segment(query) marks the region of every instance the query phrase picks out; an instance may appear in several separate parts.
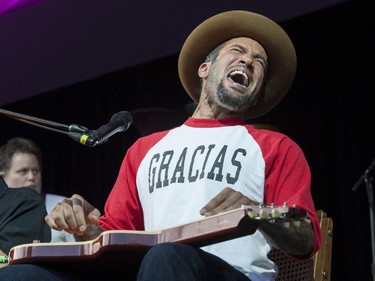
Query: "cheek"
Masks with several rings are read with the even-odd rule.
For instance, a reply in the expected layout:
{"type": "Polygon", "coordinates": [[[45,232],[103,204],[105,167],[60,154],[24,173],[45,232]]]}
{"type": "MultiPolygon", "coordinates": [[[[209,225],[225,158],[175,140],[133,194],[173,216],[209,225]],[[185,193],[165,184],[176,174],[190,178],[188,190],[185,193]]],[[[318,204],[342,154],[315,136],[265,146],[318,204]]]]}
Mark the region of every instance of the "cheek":
{"type": "Polygon", "coordinates": [[[263,69],[259,67],[258,67],[254,69],[254,77],[255,79],[260,81],[260,82],[264,79],[265,73],[263,69]]]}
{"type": "Polygon", "coordinates": [[[4,176],[4,179],[8,186],[13,188],[22,187],[24,182],[24,178],[16,175],[11,174],[7,174],[9,175],[4,176]]]}
{"type": "Polygon", "coordinates": [[[267,79],[266,78],[267,72],[268,72],[267,68],[265,68],[261,66],[260,65],[257,69],[257,75],[263,80],[267,79]]]}
{"type": "Polygon", "coordinates": [[[41,183],[42,179],[40,175],[36,177],[36,181],[39,183],[41,183]]]}

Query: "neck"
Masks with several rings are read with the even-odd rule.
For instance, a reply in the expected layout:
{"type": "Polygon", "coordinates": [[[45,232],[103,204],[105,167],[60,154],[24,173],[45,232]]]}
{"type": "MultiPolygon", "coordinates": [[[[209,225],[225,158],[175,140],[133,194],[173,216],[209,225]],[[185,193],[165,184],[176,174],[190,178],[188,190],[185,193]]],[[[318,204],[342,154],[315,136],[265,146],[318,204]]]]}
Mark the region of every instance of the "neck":
{"type": "Polygon", "coordinates": [[[205,119],[217,119],[238,118],[244,118],[244,114],[242,112],[238,112],[228,111],[218,106],[214,107],[206,105],[206,106],[199,103],[196,109],[192,115],[192,117],[196,118],[205,119]]]}

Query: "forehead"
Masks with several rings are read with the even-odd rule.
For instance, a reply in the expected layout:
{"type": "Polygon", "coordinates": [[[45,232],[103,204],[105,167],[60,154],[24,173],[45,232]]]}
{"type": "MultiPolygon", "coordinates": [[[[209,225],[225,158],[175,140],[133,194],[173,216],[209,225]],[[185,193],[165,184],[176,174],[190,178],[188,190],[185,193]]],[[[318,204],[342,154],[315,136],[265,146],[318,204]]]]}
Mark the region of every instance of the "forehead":
{"type": "Polygon", "coordinates": [[[229,40],[223,43],[223,48],[221,49],[226,49],[231,47],[232,46],[239,45],[246,48],[250,51],[257,52],[264,56],[266,56],[266,52],[262,45],[258,42],[255,40],[248,37],[238,37],[229,40]]]}
{"type": "Polygon", "coordinates": [[[14,154],[13,154],[11,162],[11,167],[18,166],[16,167],[31,165],[35,166],[39,166],[38,160],[34,154],[18,152],[14,154]]]}

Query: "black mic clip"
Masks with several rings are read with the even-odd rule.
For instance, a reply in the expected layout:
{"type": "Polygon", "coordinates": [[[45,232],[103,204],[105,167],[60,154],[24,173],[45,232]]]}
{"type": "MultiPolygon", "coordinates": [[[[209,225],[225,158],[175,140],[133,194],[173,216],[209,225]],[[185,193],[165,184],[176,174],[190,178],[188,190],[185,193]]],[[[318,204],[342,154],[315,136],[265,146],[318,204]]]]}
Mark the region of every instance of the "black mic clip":
{"type": "Polygon", "coordinates": [[[81,125],[75,124],[71,124],[69,127],[68,136],[74,140],[84,145],[85,145],[92,147],[96,144],[89,140],[89,135],[91,134],[92,130],[90,130],[87,128],[81,125]]]}

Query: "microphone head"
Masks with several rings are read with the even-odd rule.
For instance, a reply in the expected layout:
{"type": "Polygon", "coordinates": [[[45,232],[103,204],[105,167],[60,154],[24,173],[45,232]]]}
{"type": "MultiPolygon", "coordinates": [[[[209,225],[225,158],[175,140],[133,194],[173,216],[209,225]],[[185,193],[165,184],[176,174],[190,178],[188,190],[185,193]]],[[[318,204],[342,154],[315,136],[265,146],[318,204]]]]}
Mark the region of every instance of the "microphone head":
{"type": "Polygon", "coordinates": [[[128,112],[126,111],[122,111],[117,113],[112,117],[114,118],[118,121],[122,123],[123,125],[120,129],[119,131],[123,131],[127,130],[132,123],[133,119],[132,115],[128,112]]]}
{"type": "Polygon", "coordinates": [[[132,116],[129,112],[125,111],[121,111],[113,115],[110,120],[107,124],[103,125],[96,130],[89,130],[86,128],[75,124],[71,125],[69,129],[71,130],[68,135],[75,140],[87,146],[93,147],[99,144],[103,143],[107,141],[109,137],[118,132],[122,132],[127,130],[130,126],[133,120],[132,116]]]}

